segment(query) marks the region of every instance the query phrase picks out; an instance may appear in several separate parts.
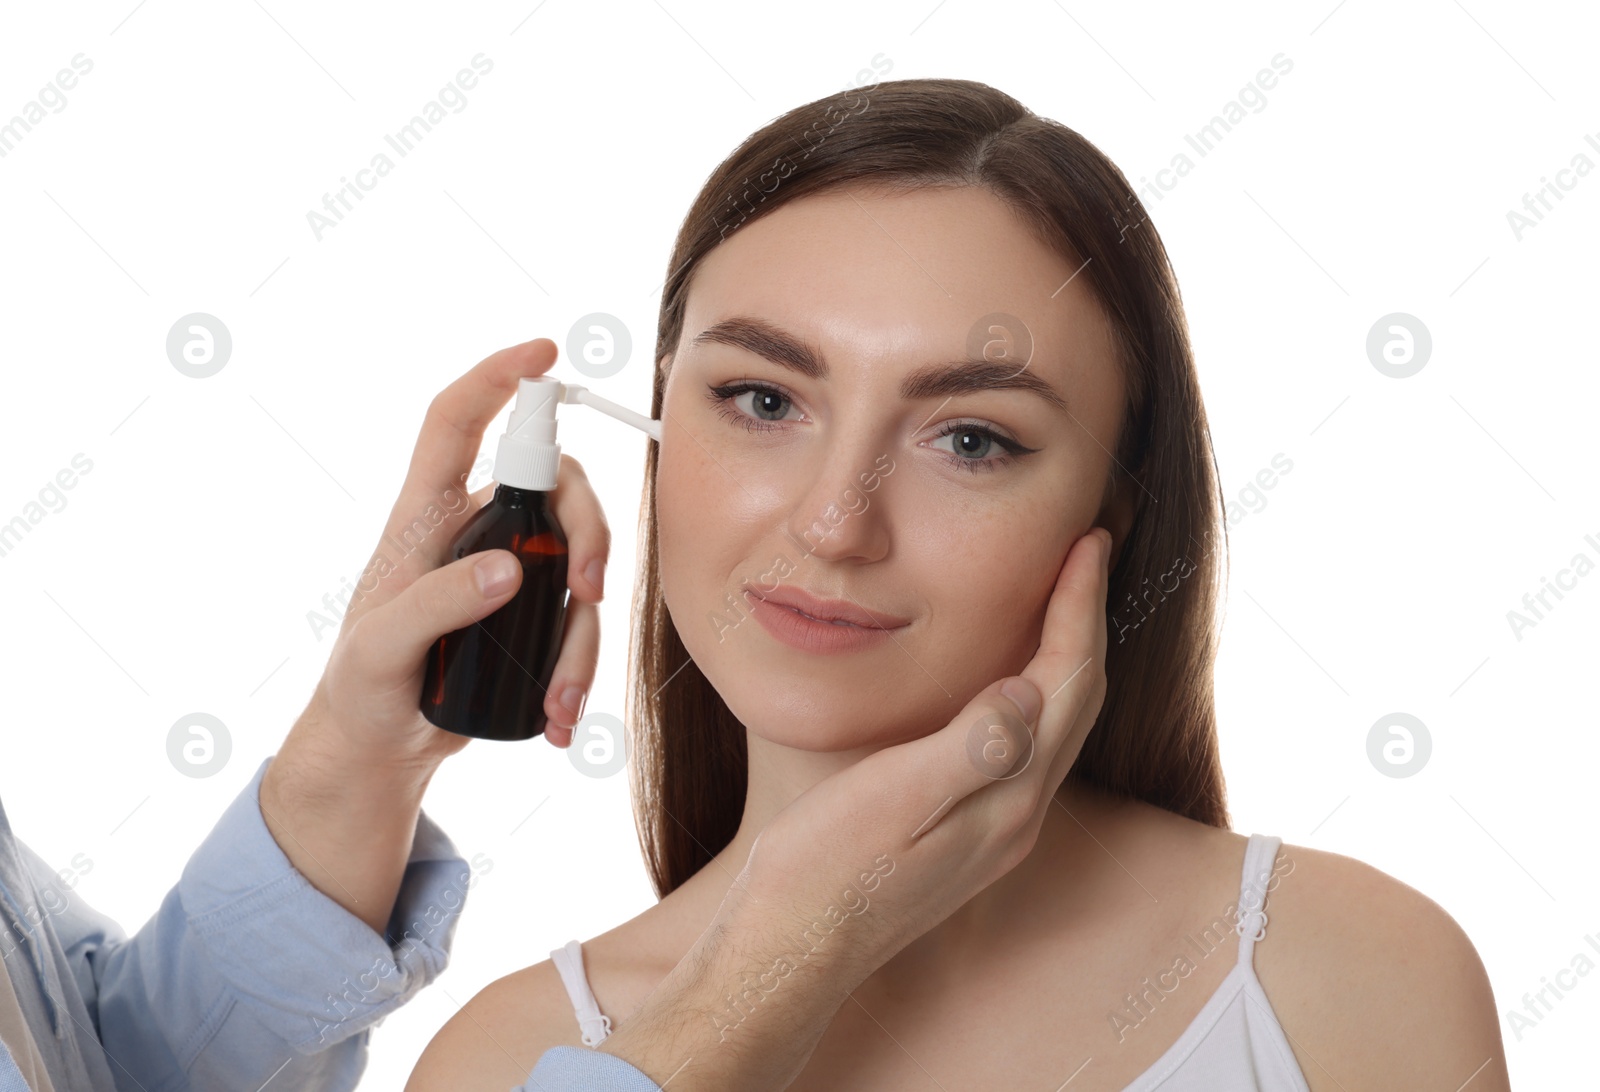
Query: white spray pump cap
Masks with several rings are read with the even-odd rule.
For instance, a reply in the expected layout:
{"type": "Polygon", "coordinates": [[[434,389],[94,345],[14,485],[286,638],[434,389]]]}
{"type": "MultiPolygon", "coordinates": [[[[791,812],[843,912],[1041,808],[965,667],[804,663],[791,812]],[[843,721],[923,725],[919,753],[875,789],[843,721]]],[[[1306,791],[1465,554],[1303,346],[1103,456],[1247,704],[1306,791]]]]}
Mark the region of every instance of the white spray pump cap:
{"type": "Polygon", "coordinates": [[[515,404],[505,434],[500,437],[492,477],[499,483],[523,489],[545,492],[555,489],[561,448],[556,439],[556,405],[560,402],[581,402],[643,431],[658,442],[661,438],[661,422],[644,416],[594,394],[582,386],[563,383],[550,376],[520,378],[515,404]]]}

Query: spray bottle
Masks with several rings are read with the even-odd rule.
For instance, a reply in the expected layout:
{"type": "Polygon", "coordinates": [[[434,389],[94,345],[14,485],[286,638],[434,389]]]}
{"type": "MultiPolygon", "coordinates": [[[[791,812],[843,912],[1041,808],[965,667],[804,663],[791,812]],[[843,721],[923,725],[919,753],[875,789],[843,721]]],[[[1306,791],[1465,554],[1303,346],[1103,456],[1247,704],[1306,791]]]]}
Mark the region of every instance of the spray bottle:
{"type": "Polygon", "coordinates": [[[547,725],[542,705],[559,655],[567,607],[567,541],[549,506],[549,494],[556,486],[561,447],[556,441],[556,404],[582,402],[641,430],[660,442],[661,422],[638,414],[575,385],[542,376],[520,378],[515,406],[498,447],[492,475],[497,484],[492,500],[476,512],[451,542],[450,560],[491,549],[505,549],[517,556],[524,570],[517,594],[486,618],[439,638],[429,650],[420,709],[433,725],[469,737],[520,741],[541,734],[547,725]]]}

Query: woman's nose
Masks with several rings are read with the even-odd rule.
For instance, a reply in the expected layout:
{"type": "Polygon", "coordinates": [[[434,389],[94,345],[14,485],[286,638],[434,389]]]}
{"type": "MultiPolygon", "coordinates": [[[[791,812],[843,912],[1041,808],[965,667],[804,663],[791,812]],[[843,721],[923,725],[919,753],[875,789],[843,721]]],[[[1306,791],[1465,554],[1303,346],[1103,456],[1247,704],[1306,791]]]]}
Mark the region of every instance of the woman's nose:
{"type": "Polygon", "coordinates": [[[820,558],[877,560],[887,552],[889,529],[883,468],[893,463],[885,455],[858,445],[834,448],[820,465],[796,468],[803,479],[784,529],[796,548],[820,558]]]}

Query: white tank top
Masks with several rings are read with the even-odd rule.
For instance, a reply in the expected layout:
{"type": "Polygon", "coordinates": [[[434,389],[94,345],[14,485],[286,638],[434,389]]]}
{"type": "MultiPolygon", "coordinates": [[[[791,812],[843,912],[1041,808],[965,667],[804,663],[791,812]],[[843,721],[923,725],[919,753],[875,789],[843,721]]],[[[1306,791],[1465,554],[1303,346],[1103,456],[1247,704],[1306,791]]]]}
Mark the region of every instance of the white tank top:
{"type": "MultiPolygon", "coordinates": [[[[1309,1092],[1309,1088],[1271,1004],[1254,971],[1252,959],[1253,946],[1265,937],[1267,888],[1282,839],[1252,833],[1246,847],[1235,929],[1239,936],[1237,962],[1191,1022],[1159,1059],[1125,1087],[1125,1092],[1309,1092]]],[[[584,972],[580,941],[573,940],[550,954],[573,1003],[585,1045],[595,1048],[611,1031],[610,1018],[601,1013],[584,972]]],[[[1160,1005],[1162,976],[1153,984],[1147,979],[1143,993],[1127,997],[1121,1016],[1125,1024],[1138,1025],[1160,1005]]]]}

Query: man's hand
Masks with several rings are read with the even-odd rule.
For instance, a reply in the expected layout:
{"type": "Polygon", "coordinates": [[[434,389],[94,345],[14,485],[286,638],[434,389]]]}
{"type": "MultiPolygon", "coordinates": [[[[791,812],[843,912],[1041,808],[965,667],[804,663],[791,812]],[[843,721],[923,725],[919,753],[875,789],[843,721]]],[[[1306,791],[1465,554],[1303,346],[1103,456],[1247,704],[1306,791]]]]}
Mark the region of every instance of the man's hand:
{"type": "Polygon", "coordinates": [[[1104,702],[1110,533],[1096,527],[1077,540],[1067,556],[1048,606],[1038,650],[1021,674],[986,687],[947,726],[922,738],[883,749],[812,786],[766,824],[708,929],[642,1005],[598,1049],[619,1056],[661,1085],[689,1091],[785,1088],[797,1077],[849,993],[893,956],[1022,861],[1031,851],[1056,792],[1079,754],[1104,702]],[[749,982],[761,992],[741,1018],[731,1021],[726,998],[743,994],[749,982]],[[808,930],[827,939],[813,953],[795,948],[808,930]]]}
{"type": "MultiPolygon", "coordinates": [[[[435,727],[419,712],[426,654],[437,638],[480,620],[508,602],[520,587],[521,567],[511,552],[493,549],[449,562],[450,543],[467,520],[493,494],[494,482],[470,496],[464,488],[487,428],[516,390],[519,378],[544,374],[556,362],[556,343],[544,337],[493,353],[437,395],[429,407],[401,490],[369,565],[363,571],[322,679],[264,775],[258,800],[268,828],[291,862],[311,883],[382,934],[387,924],[411,848],[424,791],[439,763],[469,743],[468,738],[435,727]],[[484,583],[496,562],[505,565],[504,581],[484,583]]],[[[544,707],[549,723],[544,737],[557,746],[567,747],[583,698],[568,708],[560,699],[569,689],[587,695],[598,660],[600,579],[611,538],[601,507],[577,461],[562,455],[551,507],[568,540],[570,600],[560,652],[544,707]]]]}

